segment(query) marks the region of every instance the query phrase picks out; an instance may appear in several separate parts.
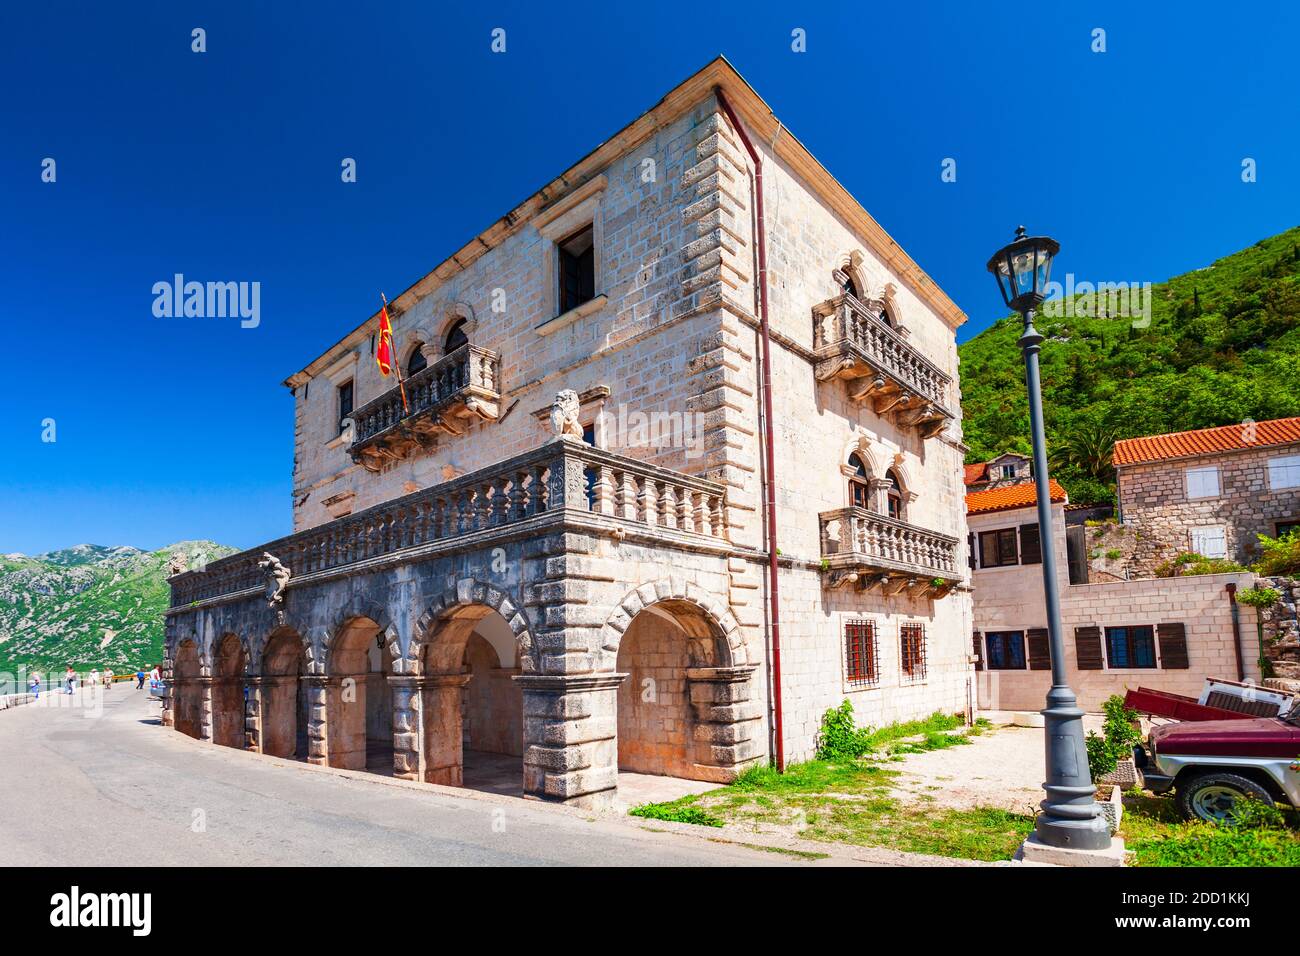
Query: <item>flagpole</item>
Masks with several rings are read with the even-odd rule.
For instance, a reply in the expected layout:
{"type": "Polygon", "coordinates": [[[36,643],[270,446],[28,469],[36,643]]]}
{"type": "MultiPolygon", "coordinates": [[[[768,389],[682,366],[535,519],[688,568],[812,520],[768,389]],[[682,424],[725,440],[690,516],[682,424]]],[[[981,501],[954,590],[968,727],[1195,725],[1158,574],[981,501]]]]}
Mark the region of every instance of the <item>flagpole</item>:
{"type": "MultiPolygon", "coordinates": [[[[395,337],[390,333],[390,339],[392,366],[398,379],[400,392],[403,404],[404,414],[409,414],[409,407],[405,390],[399,359],[396,350],[395,337]]],[[[388,303],[385,295],[381,290],[381,300],[383,301],[384,313],[387,314],[388,303]]],[[[391,330],[391,317],[389,317],[389,324],[391,330]]]]}

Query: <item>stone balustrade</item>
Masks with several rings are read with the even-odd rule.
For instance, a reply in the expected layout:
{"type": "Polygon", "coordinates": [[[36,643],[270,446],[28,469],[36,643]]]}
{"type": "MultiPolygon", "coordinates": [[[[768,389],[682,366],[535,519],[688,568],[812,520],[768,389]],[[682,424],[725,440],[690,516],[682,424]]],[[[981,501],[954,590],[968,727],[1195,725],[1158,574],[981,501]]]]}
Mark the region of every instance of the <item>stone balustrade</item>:
{"type": "Polygon", "coordinates": [[[858,507],[848,507],[819,514],[824,562],[832,588],[850,583],[866,589],[878,583],[887,594],[911,587],[915,592],[941,596],[960,582],[958,549],[959,539],[858,507]]]}
{"type": "Polygon", "coordinates": [[[348,450],[352,458],[372,470],[379,471],[385,462],[402,459],[414,450],[431,446],[440,435],[458,435],[476,421],[492,421],[499,417],[500,389],[500,358],[499,353],[468,343],[406,379],[402,386],[396,385],[352,412],[354,435],[348,450]],[[406,394],[405,406],[402,399],[403,386],[406,394]]]}
{"type": "Polygon", "coordinates": [[[726,541],[725,494],[723,486],[592,447],[578,440],[557,440],[498,464],[211,563],[170,578],[173,609],[267,587],[269,574],[258,565],[264,554],[272,554],[296,578],[331,571],[425,547],[465,539],[466,546],[499,529],[510,530],[523,523],[578,511],[601,516],[616,530],[623,525],[721,542],[726,541]]]}
{"type": "Polygon", "coordinates": [[[954,417],[948,406],[951,378],[905,340],[880,317],[883,303],[859,301],[855,296],[846,293],[816,305],[813,310],[814,351],[817,357],[816,373],[819,380],[841,379],[848,383],[850,397],[857,403],[871,401],[879,414],[894,414],[905,425],[919,427],[926,438],[938,434],[954,417]]]}

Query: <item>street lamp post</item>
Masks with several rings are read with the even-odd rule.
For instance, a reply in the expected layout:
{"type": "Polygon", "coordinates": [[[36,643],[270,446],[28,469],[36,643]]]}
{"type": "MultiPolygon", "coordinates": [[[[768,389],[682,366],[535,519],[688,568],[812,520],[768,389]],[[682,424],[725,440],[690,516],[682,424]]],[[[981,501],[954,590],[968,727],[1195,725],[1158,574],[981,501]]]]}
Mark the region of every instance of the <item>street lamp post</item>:
{"type": "Polygon", "coordinates": [[[1101,850],[1111,846],[1109,827],[1097,803],[1088,764],[1082,721],[1083,712],[1067,682],[1061,623],[1048,470],[1039,373],[1039,352],[1044,337],[1033,325],[1035,310],[1043,302],[1052,260],[1060,245],[1048,237],[1027,237],[1021,225],[1013,242],[998,251],[989,261],[988,269],[995,277],[1007,306],[1021,314],[1024,328],[1019,342],[1023,354],[1030,415],[1038,518],[1042,542],[1042,564],[1052,676],[1052,685],[1042,712],[1045,722],[1046,792],[1034,830],[1039,841],[1048,846],[1082,850],[1101,850]]]}

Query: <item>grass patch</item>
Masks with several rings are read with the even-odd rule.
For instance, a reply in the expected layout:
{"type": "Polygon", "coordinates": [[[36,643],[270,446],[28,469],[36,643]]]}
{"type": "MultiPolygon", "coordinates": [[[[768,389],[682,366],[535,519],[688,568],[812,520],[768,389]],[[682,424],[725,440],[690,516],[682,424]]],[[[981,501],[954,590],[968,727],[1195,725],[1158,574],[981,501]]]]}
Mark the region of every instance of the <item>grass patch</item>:
{"type": "Polygon", "coordinates": [[[667,803],[651,803],[638,806],[629,810],[629,815],[650,819],[713,827],[723,827],[723,820],[701,808],[692,805],[695,795],[667,803]]]}
{"type": "Polygon", "coordinates": [[[1247,826],[1224,826],[1183,820],[1171,798],[1146,795],[1137,796],[1126,794],[1121,829],[1127,848],[1133,852],[1132,865],[1148,867],[1171,866],[1257,866],[1300,867],[1300,816],[1296,811],[1279,809],[1261,814],[1260,819],[1247,826]]]}
{"type": "Polygon", "coordinates": [[[814,839],[859,845],[882,846],[908,852],[985,861],[1009,860],[1034,826],[1031,817],[991,808],[960,810],[927,805],[911,806],[886,798],[859,804],[828,805],[809,815],[809,826],[802,835],[814,839]]]}

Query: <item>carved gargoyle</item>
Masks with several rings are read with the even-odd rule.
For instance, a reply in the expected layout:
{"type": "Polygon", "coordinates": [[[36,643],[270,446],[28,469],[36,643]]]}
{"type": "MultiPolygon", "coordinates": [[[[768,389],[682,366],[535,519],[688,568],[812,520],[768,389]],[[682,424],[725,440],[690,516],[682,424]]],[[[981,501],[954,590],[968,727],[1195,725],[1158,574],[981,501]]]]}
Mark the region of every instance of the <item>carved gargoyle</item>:
{"type": "Polygon", "coordinates": [[[263,570],[267,577],[266,596],[268,607],[275,608],[283,603],[283,592],[291,576],[291,571],[275,557],[268,553],[264,553],[261,561],[258,562],[258,567],[263,570]]]}
{"type": "Polygon", "coordinates": [[[550,419],[551,425],[557,439],[582,441],[583,428],[579,420],[580,405],[577,393],[569,389],[558,391],[553,404],[550,419]]]}

